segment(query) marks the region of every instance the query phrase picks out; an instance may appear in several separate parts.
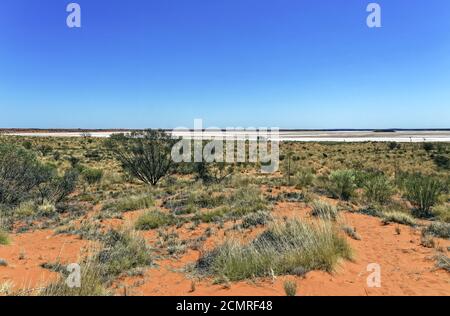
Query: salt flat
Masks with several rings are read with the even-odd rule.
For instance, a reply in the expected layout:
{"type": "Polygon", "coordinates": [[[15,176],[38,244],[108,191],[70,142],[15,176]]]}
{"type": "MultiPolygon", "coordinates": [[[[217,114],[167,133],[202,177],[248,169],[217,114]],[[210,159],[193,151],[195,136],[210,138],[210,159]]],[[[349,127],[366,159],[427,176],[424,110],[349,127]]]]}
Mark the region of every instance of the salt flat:
{"type": "MultiPolygon", "coordinates": [[[[279,131],[279,138],[270,136],[270,131],[266,138],[273,140],[285,141],[308,142],[366,142],[370,141],[379,142],[450,142],[450,130],[446,131],[434,131],[430,130],[424,131],[411,131],[401,130],[403,131],[389,132],[359,131],[279,131]]],[[[6,135],[44,137],[82,137],[84,133],[78,132],[15,132],[13,133],[2,133],[6,135]]],[[[210,139],[221,135],[225,138],[233,138],[246,136],[255,137],[259,135],[255,132],[236,132],[206,131],[201,134],[204,139],[210,139]]],[[[106,131],[94,132],[89,133],[92,137],[105,138],[118,132],[106,131]]],[[[171,134],[178,137],[199,138],[187,131],[178,131],[171,134]]]]}

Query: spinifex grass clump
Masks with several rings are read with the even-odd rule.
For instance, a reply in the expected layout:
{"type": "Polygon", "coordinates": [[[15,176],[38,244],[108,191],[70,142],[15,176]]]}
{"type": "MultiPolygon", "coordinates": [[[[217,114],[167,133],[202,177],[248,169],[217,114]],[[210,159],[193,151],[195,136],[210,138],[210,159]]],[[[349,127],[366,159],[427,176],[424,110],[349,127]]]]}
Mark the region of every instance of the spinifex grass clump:
{"type": "Polygon", "coordinates": [[[351,255],[351,249],[345,240],[330,222],[324,220],[314,223],[291,220],[287,222],[276,222],[266,231],[249,244],[244,245],[234,240],[229,240],[204,256],[197,262],[197,270],[203,274],[223,276],[232,281],[242,280],[248,278],[275,275],[293,274],[300,268],[306,271],[317,270],[332,271],[339,259],[344,258],[349,259],[351,255]]]}
{"type": "Polygon", "coordinates": [[[450,239],[450,223],[438,222],[432,222],[424,231],[424,233],[437,237],[450,239]]]}
{"type": "Polygon", "coordinates": [[[81,278],[80,283],[81,287],[69,288],[66,283],[68,275],[67,269],[63,269],[63,273],[59,280],[49,285],[39,292],[38,295],[51,296],[96,296],[109,294],[107,288],[113,278],[132,269],[147,266],[151,264],[151,252],[144,239],[135,232],[130,230],[111,230],[99,238],[102,243],[102,248],[92,256],[85,259],[80,265],[81,278]]]}
{"type": "Polygon", "coordinates": [[[417,225],[415,219],[411,216],[405,213],[397,211],[391,211],[393,212],[388,212],[384,214],[382,218],[382,222],[385,224],[392,223],[404,224],[405,225],[413,226],[417,225]]]}
{"type": "Polygon", "coordinates": [[[9,244],[9,238],[7,233],[0,228],[0,245],[5,245],[9,244]]]}
{"type": "Polygon", "coordinates": [[[124,231],[110,230],[102,239],[105,247],[99,252],[95,258],[95,262],[101,265],[101,275],[104,277],[110,277],[118,275],[121,273],[134,268],[151,265],[150,249],[146,244],[145,240],[133,231],[124,231]]]}
{"type": "Polygon", "coordinates": [[[140,216],[137,220],[135,224],[135,228],[139,230],[146,230],[155,229],[164,226],[172,224],[175,222],[175,218],[172,215],[166,214],[160,211],[147,211],[140,216]]]}
{"type": "Polygon", "coordinates": [[[364,182],[363,186],[364,190],[364,195],[367,201],[373,203],[385,204],[390,201],[392,196],[394,192],[394,188],[387,177],[383,174],[377,174],[368,176],[364,182]]]}
{"type": "Polygon", "coordinates": [[[433,177],[420,174],[415,174],[406,176],[402,184],[404,188],[405,192],[405,196],[411,203],[415,208],[415,213],[420,217],[432,217],[431,209],[438,201],[439,196],[443,191],[444,186],[441,181],[433,177]]]}
{"type": "Polygon", "coordinates": [[[338,216],[338,212],[336,207],[332,205],[322,201],[317,200],[313,202],[312,207],[311,215],[314,216],[319,217],[325,220],[336,220],[338,216]]]}
{"type": "Polygon", "coordinates": [[[329,189],[334,196],[343,200],[349,200],[354,194],[356,187],[355,180],[356,182],[355,174],[353,170],[340,170],[336,171],[333,171],[329,177],[330,184],[329,189]]]}

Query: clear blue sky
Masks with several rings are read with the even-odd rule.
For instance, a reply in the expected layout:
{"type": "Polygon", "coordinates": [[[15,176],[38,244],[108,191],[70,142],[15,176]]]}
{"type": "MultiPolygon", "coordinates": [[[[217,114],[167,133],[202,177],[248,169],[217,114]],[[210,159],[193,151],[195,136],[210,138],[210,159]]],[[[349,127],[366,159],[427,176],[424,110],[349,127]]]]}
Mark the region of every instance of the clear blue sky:
{"type": "Polygon", "coordinates": [[[82,10],[82,29],[69,29],[66,25],[66,5],[72,1],[56,0],[1,0],[0,8],[0,127],[81,128],[129,128],[193,126],[193,118],[203,118],[205,127],[250,126],[274,126],[282,128],[450,128],[450,0],[379,0],[382,10],[382,29],[369,29],[366,25],[368,0],[133,0],[126,1],[102,0],[79,0],[82,10]]]}

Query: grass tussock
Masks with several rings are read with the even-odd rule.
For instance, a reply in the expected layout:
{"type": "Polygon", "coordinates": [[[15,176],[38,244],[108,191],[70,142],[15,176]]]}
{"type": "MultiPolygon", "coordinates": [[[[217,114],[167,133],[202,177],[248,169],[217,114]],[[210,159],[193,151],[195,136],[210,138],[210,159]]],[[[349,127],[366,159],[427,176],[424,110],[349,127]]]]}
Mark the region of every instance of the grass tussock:
{"type": "Polygon", "coordinates": [[[296,296],[297,290],[297,285],[295,281],[288,280],[283,283],[284,290],[286,294],[286,296],[296,296]]]}
{"type": "Polygon", "coordinates": [[[102,296],[111,294],[107,289],[111,281],[116,277],[126,272],[142,267],[149,266],[152,262],[150,249],[146,244],[145,240],[135,232],[130,230],[110,230],[100,238],[103,244],[102,248],[93,255],[83,261],[80,265],[80,270],[81,275],[79,287],[69,287],[66,283],[70,274],[64,266],[58,268],[62,274],[58,281],[49,285],[40,291],[37,295],[46,296],[102,296]]]}
{"type": "Polygon", "coordinates": [[[267,230],[249,244],[244,245],[235,240],[229,240],[204,256],[198,261],[196,266],[199,272],[207,275],[222,276],[232,281],[242,280],[254,277],[259,277],[275,275],[295,274],[297,270],[307,271],[316,270],[332,271],[337,263],[342,258],[349,259],[351,255],[351,249],[345,240],[330,222],[323,221],[315,222],[303,222],[296,220],[292,220],[285,222],[276,222],[267,230]]]}
{"type": "Polygon", "coordinates": [[[138,218],[135,223],[135,228],[138,230],[149,230],[173,224],[175,222],[175,218],[171,215],[164,213],[160,211],[155,210],[153,211],[147,211],[142,214],[138,218]]]}
{"type": "Polygon", "coordinates": [[[338,212],[336,207],[328,203],[318,200],[317,200],[313,202],[312,207],[311,215],[326,220],[330,220],[334,221],[336,220],[338,216],[338,212]]]}
{"type": "Polygon", "coordinates": [[[411,226],[415,226],[416,224],[416,220],[411,216],[405,213],[397,211],[394,211],[385,213],[384,214],[382,218],[382,221],[384,224],[395,223],[411,226]]]}
{"type": "Polygon", "coordinates": [[[355,192],[356,186],[355,182],[356,180],[355,174],[353,170],[338,170],[332,172],[329,177],[329,190],[334,197],[344,200],[348,200],[353,197],[355,192]]]}
{"type": "Polygon", "coordinates": [[[432,222],[424,231],[425,234],[440,238],[445,238],[450,239],[450,225],[449,223],[439,222],[432,222]]]}
{"type": "Polygon", "coordinates": [[[147,194],[142,194],[140,195],[135,195],[124,198],[113,204],[109,204],[105,209],[112,209],[121,212],[125,212],[144,209],[148,209],[154,206],[154,201],[153,197],[147,194]]]}
{"type": "Polygon", "coordinates": [[[441,253],[435,257],[436,263],[436,267],[439,269],[443,269],[447,271],[448,272],[450,272],[450,258],[445,255],[441,253]]]}
{"type": "Polygon", "coordinates": [[[0,245],[8,245],[9,243],[10,242],[8,233],[0,228],[0,245]]]}
{"type": "Polygon", "coordinates": [[[150,265],[152,261],[150,254],[150,250],[143,238],[139,236],[136,232],[128,230],[119,231],[117,230],[110,230],[102,239],[104,247],[97,255],[95,259],[101,266],[102,276],[115,276],[125,271],[135,268],[150,265]]]}
{"type": "Polygon", "coordinates": [[[342,229],[346,234],[347,235],[351,238],[355,240],[361,240],[361,239],[360,235],[356,232],[356,229],[350,226],[345,225],[342,229]]]}

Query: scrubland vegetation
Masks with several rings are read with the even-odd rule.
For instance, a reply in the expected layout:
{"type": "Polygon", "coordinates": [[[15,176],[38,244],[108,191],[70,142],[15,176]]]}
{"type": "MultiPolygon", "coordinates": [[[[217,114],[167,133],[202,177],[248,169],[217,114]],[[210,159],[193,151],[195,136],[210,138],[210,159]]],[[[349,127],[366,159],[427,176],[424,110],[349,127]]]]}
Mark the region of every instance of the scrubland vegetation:
{"type": "MultiPolygon", "coordinates": [[[[42,229],[52,230],[55,234],[76,235],[82,239],[92,241],[95,247],[79,261],[82,267],[82,288],[68,289],[64,282],[67,273],[63,263],[46,265],[62,275],[59,280],[32,294],[51,295],[114,295],[112,285],[119,276],[136,273],[140,269],[151,269],[155,259],[179,257],[190,249],[201,252],[200,259],[186,266],[185,274],[219,283],[287,275],[302,276],[313,270],[332,272],[343,261],[352,259],[353,253],[349,241],[364,242],[364,237],[353,227],[345,223],[341,213],[350,212],[378,217],[381,225],[409,225],[428,238],[450,239],[450,177],[449,164],[450,144],[436,144],[336,143],[281,143],[281,169],[275,174],[259,175],[259,164],[239,163],[231,165],[210,163],[176,164],[170,160],[170,151],[173,141],[161,132],[151,131],[137,137],[117,136],[107,140],[86,137],[74,139],[64,138],[0,137],[0,247],[7,247],[13,236],[42,229]],[[274,209],[278,203],[299,204],[310,209],[305,218],[278,216],[274,209]],[[196,237],[185,237],[187,231],[198,231],[196,237]],[[121,222],[120,228],[109,225],[114,219],[121,222]],[[145,238],[149,232],[156,235],[156,239],[145,238]],[[206,240],[213,240],[212,246],[205,247],[206,240]],[[214,239],[221,232],[222,239],[214,239]]],[[[448,254],[436,248],[436,267],[448,271],[448,254]]],[[[296,283],[285,282],[284,288],[287,295],[297,295],[296,283]]]]}

